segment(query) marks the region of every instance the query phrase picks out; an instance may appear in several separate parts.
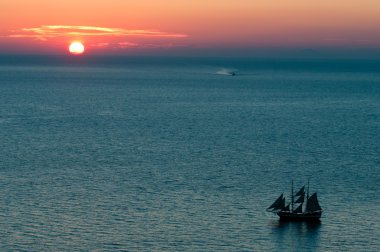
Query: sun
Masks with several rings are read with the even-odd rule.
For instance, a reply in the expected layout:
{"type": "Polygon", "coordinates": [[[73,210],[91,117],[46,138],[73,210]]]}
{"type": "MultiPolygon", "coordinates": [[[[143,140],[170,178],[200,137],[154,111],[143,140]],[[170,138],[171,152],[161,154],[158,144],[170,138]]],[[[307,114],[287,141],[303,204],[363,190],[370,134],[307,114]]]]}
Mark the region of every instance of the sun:
{"type": "Polygon", "coordinates": [[[78,55],[82,54],[84,52],[85,48],[83,44],[81,42],[75,41],[76,42],[72,42],[69,47],[69,51],[71,54],[78,55]]]}

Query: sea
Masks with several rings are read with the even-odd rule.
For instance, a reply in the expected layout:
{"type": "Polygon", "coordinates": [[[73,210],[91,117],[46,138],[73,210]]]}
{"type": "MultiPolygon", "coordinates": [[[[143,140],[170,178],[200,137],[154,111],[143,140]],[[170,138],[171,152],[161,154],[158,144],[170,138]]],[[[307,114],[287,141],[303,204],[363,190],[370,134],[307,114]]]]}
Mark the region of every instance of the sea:
{"type": "Polygon", "coordinates": [[[0,251],[380,251],[380,59],[305,59],[238,57],[89,56],[79,57],[5,55],[0,57],[0,251]],[[309,181],[310,193],[316,192],[323,212],[320,224],[280,222],[277,215],[265,211],[281,193],[290,201],[292,180],[295,192],[309,181]]]}

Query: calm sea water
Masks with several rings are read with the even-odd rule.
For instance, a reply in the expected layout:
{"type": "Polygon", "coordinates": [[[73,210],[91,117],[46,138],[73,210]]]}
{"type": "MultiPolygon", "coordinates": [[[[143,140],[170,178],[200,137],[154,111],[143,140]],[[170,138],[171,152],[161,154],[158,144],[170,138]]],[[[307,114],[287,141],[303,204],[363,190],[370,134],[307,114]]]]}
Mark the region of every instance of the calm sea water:
{"type": "Polygon", "coordinates": [[[90,61],[58,63],[51,59],[5,57],[0,62],[0,251],[380,251],[380,245],[380,62],[366,61],[210,59],[148,59],[104,59],[93,65],[90,61]],[[277,216],[264,211],[282,192],[289,195],[292,178],[296,187],[301,187],[308,179],[312,191],[317,191],[324,213],[320,225],[309,225],[305,223],[280,223],[277,216]],[[217,74],[223,68],[239,70],[237,77],[217,74]]]}

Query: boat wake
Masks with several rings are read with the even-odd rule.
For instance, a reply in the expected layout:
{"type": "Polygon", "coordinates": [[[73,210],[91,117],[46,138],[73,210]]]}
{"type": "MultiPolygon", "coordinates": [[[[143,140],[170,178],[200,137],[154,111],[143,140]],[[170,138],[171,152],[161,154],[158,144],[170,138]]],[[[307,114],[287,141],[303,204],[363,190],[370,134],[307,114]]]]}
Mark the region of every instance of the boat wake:
{"type": "Polygon", "coordinates": [[[235,69],[226,69],[225,68],[218,70],[216,73],[216,74],[223,75],[235,76],[237,72],[237,70],[235,69]]]}

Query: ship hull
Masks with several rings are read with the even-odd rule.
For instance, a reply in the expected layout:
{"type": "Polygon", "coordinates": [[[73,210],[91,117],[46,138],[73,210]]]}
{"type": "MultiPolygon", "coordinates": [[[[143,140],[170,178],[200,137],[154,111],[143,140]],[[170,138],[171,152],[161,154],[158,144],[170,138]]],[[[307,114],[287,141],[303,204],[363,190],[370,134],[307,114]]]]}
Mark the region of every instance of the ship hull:
{"type": "Polygon", "coordinates": [[[299,221],[312,222],[316,222],[320,221],[320,219],[322,212],[320,211],[308,213],[299,213],[283,212],[281,211],[276,214],[280,217],[280,220],[285,221],[299,221]]]}

